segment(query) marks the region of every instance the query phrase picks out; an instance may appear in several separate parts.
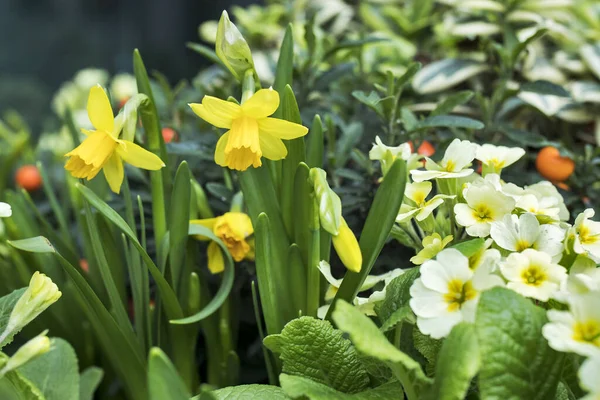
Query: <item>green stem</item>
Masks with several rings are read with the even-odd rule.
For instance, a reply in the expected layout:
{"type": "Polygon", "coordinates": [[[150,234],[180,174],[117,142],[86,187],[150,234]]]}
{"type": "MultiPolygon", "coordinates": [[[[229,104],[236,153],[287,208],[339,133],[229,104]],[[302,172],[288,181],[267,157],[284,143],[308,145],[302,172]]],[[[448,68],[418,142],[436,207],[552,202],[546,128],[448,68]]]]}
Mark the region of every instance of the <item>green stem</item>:
{"type": "Polygon", "coordinates": [[[311,219],[309,225],[311,235],[311,239],[309,247],[308,267],[307,276],[307,301],[306,312],[308,316],[316,317],[320,298],[320,273],[317,266],[320,261],[320,248],[321,244],[320,237],[319,208],[315,197],[311,196],[312,205],[310,215],[311,219]]]}
{"type": "Polygon", "coordinates": [[[393,371],[403,387],[407,400],[417,400],[418,398],[416,391],[410,380],[408,374],[404,368],[400,366],[394,366],[393,371]]]}

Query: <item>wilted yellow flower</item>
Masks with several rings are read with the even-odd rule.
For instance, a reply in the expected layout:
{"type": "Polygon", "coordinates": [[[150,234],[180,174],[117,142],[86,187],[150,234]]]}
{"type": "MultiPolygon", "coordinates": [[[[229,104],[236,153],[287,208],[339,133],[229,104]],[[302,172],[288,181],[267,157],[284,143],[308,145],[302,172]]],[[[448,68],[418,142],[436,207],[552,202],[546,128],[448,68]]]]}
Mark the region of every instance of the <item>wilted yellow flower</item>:
{"type": "Polygon", "coordinates": [[[96,130],[95,131],[81,130],[88,136],[81,144],[65,156],[70,157],[65,166],[72,176],[89,180],[93,179],[102,169],[113,193],[119,193],[124,176],[123,161],[139,168],[150,170],[157,170],[165,166],[162,160],[157,156],[131,141],[121,140],[119,136],[123,123],[116,124],[109,99],[101,86],[97,85],[91,88],[88,99],[87,109],[89,118],[96,130]]]}
{"type": "Polygon", "coordinates": [[[342,216],[338,235],[332,235],[332,242],[337,254],[344,265],[350,271],[358,273],[361,269],[362,265],[362,254],[357,240],[352,231],[348,226],[343,217],[342,216]]]}
{"type": "MultiPolygon", "coordinates": [[[[227,247],[233,259],[237,262],[247,259],[254,259],[254,250],[252,240],[247,239],[254,233],[250,218],[247,214],[239,212],[227,212],[221,216],[207,219],[191,220],[190,223],[204,226],[212,230],[215,235],[220,238],[227,247]]],[[[224,269],[224,261],[223,256],[219,247],[215,242],[211,242],[208,247],[207,251],[208,261],[208,267],[212,274],[221,273],[224,269]]],[[[206,237],[199,235],[195,237],[200,240],[209,240],[206,237]]]]}
{"type": "Polygon", "coordinates": [[[218,141],[215,151],[215,162],[219,165],[228,167],[235,170],[243,171],[252,166],[256,168],[262,165],[261,156],[273,160],[279,160],[287,157],[287,149],[282,139],[294,139],[308,134],[308,128],[292,122],[270,117],[279,107],[279,95],[274,89],[261,89],[241,105],[209,96],[204,96],[201,104],[189,104],[193,111],[200,117],[216,127],[229,129],[218,141]]]}

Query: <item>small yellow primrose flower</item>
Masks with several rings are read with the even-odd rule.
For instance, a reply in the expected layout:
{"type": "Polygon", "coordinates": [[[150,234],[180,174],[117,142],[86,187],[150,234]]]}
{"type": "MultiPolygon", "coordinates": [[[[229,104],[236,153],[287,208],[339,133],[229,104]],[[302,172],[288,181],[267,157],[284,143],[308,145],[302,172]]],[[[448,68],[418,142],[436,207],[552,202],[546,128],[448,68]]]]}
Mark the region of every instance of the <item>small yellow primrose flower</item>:
{"type": "Polygon", "coordinates": [[[241,105],[209,96],[204,96],[201,104],[188,104],[198,116],[216,127],[229,129],[217,142],[215,153],[215,161],[218,165],[241,171],[245,170],[251,166],[255,168],[262,166],[261,156],[273,160],[281,160],[287,156],[287,149],[282,139],[291,140],[308,134],[308,128],[298,124],[280,119],[268,117],[279,108],[279,95],[274,89],[261,89],[241,105]]]}
{"type": "Polygon", "coordinates": [[[475,158],[483,163],[483,174],[492,173],[500,174],[503,168],[505,168],[513,164],[521,158],[525,153],[524,149],[517,147],[510,148],[503,146],[497,146],[489,144],[483,144],[477,148],[476,154],[475,158]]]}
{"type": "Polygon", "coordinates": [[[444,203],[444,199],[452,199],[457,196],[438,194],[428,201],[425,200],[432,190],[432,183],[428,181],[411,183],[406,185],[404,196],[409,200],[407,203],[402,204],[400,211],[396,219],[397,223],[407,222],[413,215],[417,221],[421,222],[431,215],[432,212],[439,206],[444,203]]]}
{"type": "MultiPolygon", "coordinates": [[[[250,218],[247,214],[239,212],[227,212],[221,216],[207,219],[191,220],[190,223],[204,226],[212,230],[214,234],[222,240],[227,247],[232,257],[237,263],[245,259],[254,259],[254,250],[253,241],[248,239],[254,232],[250,218]]],[[[211,273],[216,274],[224,271],[224,261],[223,256],[219,247],[215,242],[211,242],[208,247],[207,251],[208,261],[208,267],[211,273]]],[[[200,240],[209,240],[206,237],[199,235],[195,237],[200,240]]]]}
{"type": "Polygon", "coordinates": [[[165,166],[162,160],[157,156],[131,141],[118,139],[123,124],[122,120],[116,124],[109,99],[101,86],[97,85],[91,88],[89,94],[87,108],[89,118],[96,131],[81,130],[87,137],[79,146],[64,156],[69,158],[64,167],[76,178],[85,178],[91,181],[102,169],[111,189],[114,193],[119,193],[124,176],[123,161],[139,168],[150,170],[158,170],[165,166]]]}
{"type": "Polygon", "coordinates": [[[437,233],[433,233],[432,235],[424,237],[422,241],[423,249],[409,260],[416,265],[421,265],[426,261],[432,259],[440,252],[445,248],[445,246],[453,240],[452,234],[443,238],[437,233]]]}

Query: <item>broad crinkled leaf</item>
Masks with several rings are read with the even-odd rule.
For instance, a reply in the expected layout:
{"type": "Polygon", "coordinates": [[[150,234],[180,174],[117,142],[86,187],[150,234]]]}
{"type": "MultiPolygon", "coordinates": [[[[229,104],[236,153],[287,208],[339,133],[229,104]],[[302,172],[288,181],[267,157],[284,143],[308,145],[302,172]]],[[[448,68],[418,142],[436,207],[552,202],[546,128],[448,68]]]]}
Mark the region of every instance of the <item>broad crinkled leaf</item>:
{"type": "Polygon", "coordinates": [[[344,301],[338,301],[333,312],[333,319],[337,326],[343,331],[348,333],[357,350],[366,355],[384,361],[397,375],[399,371],[404,375],[408,374],[413,385],[418,388],[428,387],[432,380],[425,375],[419,363],[406,354],[399,350],[392,344],[387,339],[384,335],[370,319],[353,306],[344,301]]]}
{"type": "Polygon", "coordinates": [[[78,399],[80,391],[79,381],[78,362],[74,349],[65,340],[58,338],[51,338],[51,350],[36,358],[19,368],[18,370],[23,376],[34,384],[43,394],[46,400],[55,400],[78,399]]]}
{"type": "Polygon", "coordinates": [[[423,334],[415,327],[412,332],[413,334],[413,344],[415,348],[425,359],[427,361],[425,369],[428,376],[434,375],[435,368],[439,352],[440,352],[443,342],[442,340],[434,339],[427,335],[423,334]]]}
{"type": "Polygon", "coordinates": [[[104,375],[103,369],[96,367],[89,367],[80,374],[80,393],[79,400],[93,400],[93,396],[104,375]]]}
{"type": "Polygon", "coordinates": [[[464,399],[471,381],[478,371],[480,366],[481,361],[479,355],[478,343],[474,327],[473,325],[463,322],[453,328],[450,334],[445,340],[443,344],[436,364],[435,379],[430,393],[429,399],[434,400],[460,400],[464,399]]]}
{"type": "Polygon", "coordinates": [[[287,395],[294,399],[302,399],[307,398],[310,400],[380,400],[399,399],[403,397],[403,392],[402,387],[399,382],[395,381],[370,389],[358,393],[350,394],[340,392],[330,387],[299,376],[281,374],[280,377],[281,386],[287,395]]]}
{"type": "Polygon", "coordinates": [[[289,400],[289,398],[280,387],[258,384],[245,385],[226,387],[215,391],[209,392],[210,397],[203,394],[200,396],[200,400],[208,399],[223,400],[250,400],[254,399],[283,400],[289,400]]]}
{"type": "Polygon", "coordinates": [[[415,267],[406,271],[405,273],[395,278],[387,285],[385,298],[375,309],[380,321],[385,325],[386,321],[391,318],[393,314],[404,306],[408,306],[410,298],[410,287],[419,274],[419,268],[415,267]]]}
{"type": "Polygon", "coordinates": [[[369,386],[369,376],[359,360],[359,356],[351,342],[343,337],[343,333],[333,328],[329,322],[307,317],[301,317],[288,323],[279,335],[271,335],[265,338],[264,344],[271,350],[280,354],[283,365],[282,372],[288,374],[302,376],[330,386],[343,393],[353,393],[362,391],[369,386]]]}
{"type": "Polygon", "coordinates": [[[563,363],[564,355],[551,349],[541,332],[542,326],[547,322],[545,310],[536,306],[529,300],[510,290],[503,288],[494,288],[483,293],[478,306],[475,325],[482,363],[479,375],[479,387],[482,399],[549,399],[554,398],[563,363]]]}
{"type": "Polygon", "coordinates": [[[11,342],[15,334],[18,333],[17,331],[8,333],[10,334],[4,336],[9,320],[11,312],[19,299],[23,294],[26,290],[26,288],[22,288],[17,290],[16,290],[11,293],[0,298],[0,333],[4,338],[0,343],[0,349],[11,342]]]}

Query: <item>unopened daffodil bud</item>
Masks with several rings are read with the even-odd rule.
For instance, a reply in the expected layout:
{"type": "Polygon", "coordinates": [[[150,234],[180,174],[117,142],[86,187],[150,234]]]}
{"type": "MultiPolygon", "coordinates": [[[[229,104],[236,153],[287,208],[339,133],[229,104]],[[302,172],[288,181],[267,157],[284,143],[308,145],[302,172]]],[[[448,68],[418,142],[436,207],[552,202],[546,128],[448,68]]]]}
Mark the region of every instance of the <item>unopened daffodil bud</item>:
{"type": "Polygon", "coordinates": [[[29,286],[16,303],[10,315],[8,323],[5,330],[0,337],[0,343],[12,332],[20,329],[26,325],[59,299],[63,295],[49,277],[36,271],[30,281],[29,286]]]}
{"type": "Polygon", "coordinates": [[[250,69],[254,69],[254,64],[249,46],[237,27],[231,22],[226,11],[223,12],[218,24],[215,50],[218,57],[234,76],[239,80],[243,78],[246,71],[250,69]]]}
{"type": "Polygon", "coordinates": [[[191,181],[192,189],[195,195],[196,205],[198,213],[201,218],[213,218],[214,215],[211,209],[205,192],[200,184],[196,181],[192,179],[191,181]]]}
{"type": "Polygon", "coordinates": [[[0,371],[0,377],[4,376],[8,372],[16,369],[49,351],[51,346],[50,339],[46,336],[47,330],[46,330],[26,343],[18,349],[16,353],[11,357],[0,371]]]}
{"type": "Polygon", "coordinates": [[[309,175],[317,202],[321,227],[333,235],[338,235],[341,224],[342,217],[341,208],[341,201],[338,195],[330,188],[326,178],[326,172],[319,168],[311,168],[309,175]]]}
{"type": "Polygon", "coordinates": [[[362,264],[362,254],[357,240],[352,231],[348,226],[343,217],[342,217],[338,235],[332,235],[332,242],[336,252],[347,269],[356,273],[360,272],[362,264]]]}

